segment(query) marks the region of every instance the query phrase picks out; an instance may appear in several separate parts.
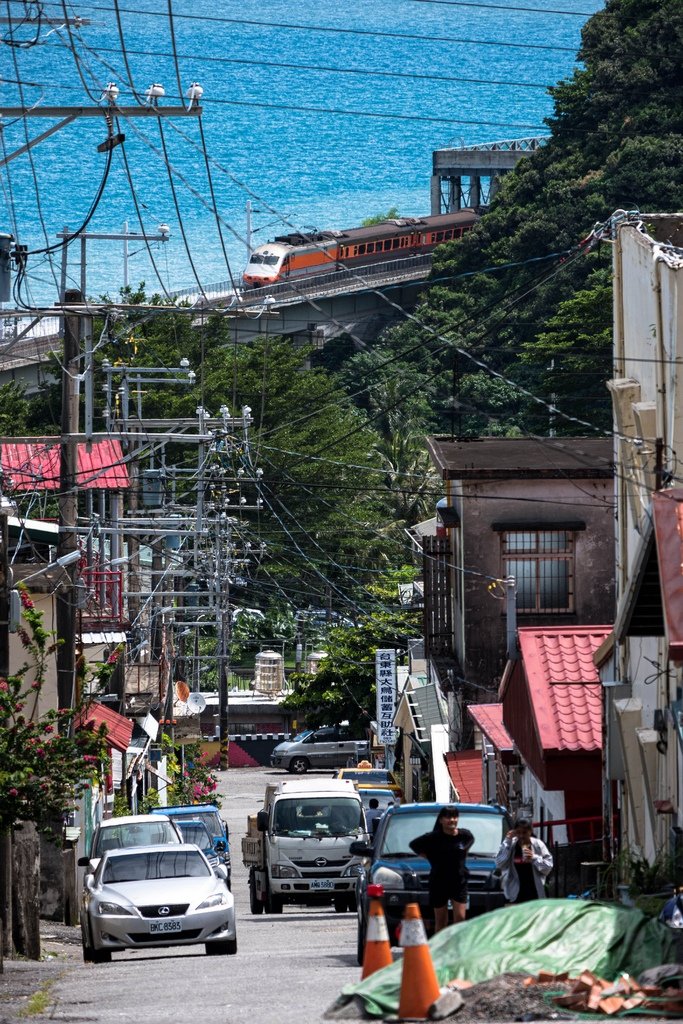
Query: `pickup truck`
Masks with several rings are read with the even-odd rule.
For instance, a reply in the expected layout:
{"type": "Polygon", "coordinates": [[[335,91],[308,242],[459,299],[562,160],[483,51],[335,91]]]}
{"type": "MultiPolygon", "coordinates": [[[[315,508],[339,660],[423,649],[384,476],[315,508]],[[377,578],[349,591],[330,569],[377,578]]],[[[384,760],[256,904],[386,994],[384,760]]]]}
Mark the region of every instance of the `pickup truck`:
{"type": "MultiPolygon", "coordinates": [[[[390,806],[381,819],[372,842],[355,841],[349,851],[362,859],[362,870],[357,879],[357,907],[358,921],[357,946],[358,962],[362,965],[369,907],[368,885],[382,885],[384,892],[382,899],[391,942],[396,944],[405,906],[409,903],[419,903],[428,931],[433,923],[428,891],[429,863],[410,849],[410,842],[433,828],[439,811],[446,805],[438,803],[416,803],[390,806]]],[[[460,811],[459,826],[473,833],[475,840],[467,856],[469,905],[468,916],[474,916],[504,905],[500,876],[495,867],[495,856],[506,833],[511,826],[506,810],[502,806],[460,803],[455,805],[460,811]]]]}

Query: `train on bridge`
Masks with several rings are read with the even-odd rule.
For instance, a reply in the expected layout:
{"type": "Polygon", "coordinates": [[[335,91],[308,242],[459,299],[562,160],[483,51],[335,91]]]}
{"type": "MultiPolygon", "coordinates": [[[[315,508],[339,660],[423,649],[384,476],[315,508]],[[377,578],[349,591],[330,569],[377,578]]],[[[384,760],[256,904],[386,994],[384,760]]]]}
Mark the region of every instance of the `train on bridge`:
{"type": "Polygon", "coordinates": [[[398,218],[370,226],[337,231],[332,230],[310,233],[295,233],[279,236],[253,251],[243,276],[244,287],[256,288],[344,269],[352,270],[371,264],[386,262],[433,251],[436,246],[460,237],[472,228],[479,217],[474,209],[463,209],[456,212],[420,218],[398,218]]]}

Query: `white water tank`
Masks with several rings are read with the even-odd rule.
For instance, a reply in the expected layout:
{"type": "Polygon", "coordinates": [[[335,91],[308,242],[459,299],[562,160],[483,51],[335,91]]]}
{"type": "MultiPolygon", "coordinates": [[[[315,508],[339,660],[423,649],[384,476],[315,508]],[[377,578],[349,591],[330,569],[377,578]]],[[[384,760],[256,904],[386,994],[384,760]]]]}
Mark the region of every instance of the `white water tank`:
{"type": "Polygon", "coordinates": [[[321,661],[328,656],[326,651],[312,651],[307,655],[306,662],[306,673],[315,674],[319,671],[321,661]]]}
{"type": "Polygon", "coordinates": [[[283,654],[268,650],[259,653],[255,660],[255,679],[254,688],[257,692],[273,694],[283,692],[285,685],[283,654]]]}

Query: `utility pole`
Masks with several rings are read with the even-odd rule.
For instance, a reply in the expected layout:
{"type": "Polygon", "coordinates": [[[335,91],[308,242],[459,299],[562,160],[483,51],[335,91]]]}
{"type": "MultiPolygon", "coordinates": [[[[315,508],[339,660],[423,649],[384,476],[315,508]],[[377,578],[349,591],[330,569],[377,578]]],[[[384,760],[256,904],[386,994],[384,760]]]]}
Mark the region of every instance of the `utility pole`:
{"type": "MultiPolygon", "coordinates": [[[[11,956],[12,928],[12,904],[11,833],[7,831],[0,831],[0,973],[3,973],[3,952],[5,948],[11,956]]],[[[7,516],[5,508],[0,508],[0,678],[5,678],[10,674],[9,653],[9,570],[7,516]]]]}
{"type": "MultiPolygon", "coordinates": [[[[59,531],[57,545],[58,558],[77,550],[77,463],[78,401],[77,378],[80,358],[79,317],[69,313],[67,308],[64,320],[64,337],[60,458],[59,531]]],[[[59,586],[56,592],[57,677],[58,708],[69,708],[73,706],[75,691],[75,641],[76,625],[75,584],[77,565],[73,564],[63,570],[69,577],[68,582],[59,586]]],[[[78,304],[83,300],[80,291],[70,290],[64,296],[65,305],[78,304]]]]}

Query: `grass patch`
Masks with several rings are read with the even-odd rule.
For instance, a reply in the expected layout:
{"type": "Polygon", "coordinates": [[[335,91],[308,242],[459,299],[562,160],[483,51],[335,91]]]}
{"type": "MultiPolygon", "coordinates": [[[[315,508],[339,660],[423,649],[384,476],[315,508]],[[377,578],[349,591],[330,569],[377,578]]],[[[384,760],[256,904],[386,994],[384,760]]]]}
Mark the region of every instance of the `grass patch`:
{"type": "Polygon", "coordinates": [[[51,995],[51,990],[54,984],[54,980],[49,980],[42,985],[40,989],[31,995],[28,1000],[26,1005],[19,1012],[19,1016],[24,1019],[44,1014],[49,1008],[52,1002],[51,995]]]}

